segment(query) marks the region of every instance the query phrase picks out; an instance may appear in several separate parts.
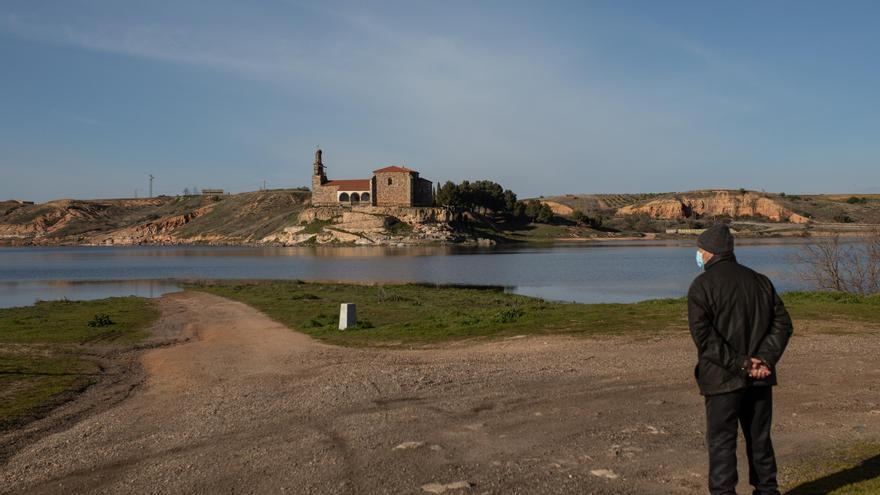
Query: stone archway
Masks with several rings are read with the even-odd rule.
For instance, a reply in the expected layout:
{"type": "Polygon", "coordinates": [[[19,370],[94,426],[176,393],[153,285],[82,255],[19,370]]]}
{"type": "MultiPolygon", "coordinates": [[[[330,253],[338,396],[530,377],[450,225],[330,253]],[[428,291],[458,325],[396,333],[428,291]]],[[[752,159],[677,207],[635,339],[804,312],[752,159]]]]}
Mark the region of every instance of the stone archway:
{"type": "Polygon", "coordinates": [[[350,198],[348,193],[344,192],[339,195],[339,202],[342,203],[346,203],[350,201],[350,198]]]}
{"type": "Polygon", "coordinates": [[[359,193],[355,192],[351,194],[350,198],[352,203],[358,203],[361,201],[361,197],[359,193]]]}
{"type": "Polygon", "coordinates": [[[363,203],[369,203],[371,198],[370,197],[370,193],[368,192],[363,192],[360,197],[360,201],[363,203]]]}

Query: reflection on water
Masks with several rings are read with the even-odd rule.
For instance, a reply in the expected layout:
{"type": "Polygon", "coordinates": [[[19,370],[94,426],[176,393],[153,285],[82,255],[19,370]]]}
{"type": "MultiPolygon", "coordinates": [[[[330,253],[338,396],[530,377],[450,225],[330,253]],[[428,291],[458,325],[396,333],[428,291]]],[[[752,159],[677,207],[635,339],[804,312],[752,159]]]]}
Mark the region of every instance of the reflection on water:
{"type": "Polygon", "coordinates": [[[30,305],[39,300],[88,300],[119,296],[134,296],[154,298],[164,294],[181,290],[177,284],[167,281],[143,280],[131,280],[129,281],[91,282],[73,281],[0,281],[0,307],[13,307],[30,305]]]}
{"type": "MultiPolygon", "coordinates": [[[[277,248],[223,247],[104,247],[0,248],[0,306],[9,306],[6,300],[22,301],[63,297],[74,298],[107,290],[113,295],[154,290],[161,291],[174,286],[173,282],[155,282],[154,289],[142,282],[122,286],[110,284],[86,286],[76,285],[61,291],[58,285],[34,282],[59,280],[84,281],[197,279],[282,279],[483,284],[511,287],[513,292],[556,300],[587,302],[627,302],[653,298],[682,296],[698,270],[693,260],[694,241],[659,241],[655,242],[574,243],[570,245],[476,248],[449,246],[389,247],[299,247],[277,248]]],[[[740,242],[736,252],[742,262],[770,276],[781,291],[804,288],[794,275],[790,258],[799,248],[797,241],[774,241],[740,242]]]]}

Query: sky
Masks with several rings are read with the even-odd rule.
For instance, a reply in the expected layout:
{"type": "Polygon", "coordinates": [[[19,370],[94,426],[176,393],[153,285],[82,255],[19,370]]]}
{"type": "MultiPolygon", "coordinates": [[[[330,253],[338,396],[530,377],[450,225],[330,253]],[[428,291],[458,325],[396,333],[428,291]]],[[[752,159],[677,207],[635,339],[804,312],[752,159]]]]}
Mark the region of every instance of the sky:
{"type": "Polygon", "coordinates": [[[302,2],[291,0],[153,0],[0,0],[0,199],[108,198],[147,194],[149,174],[155,175],[154,194],[180,194],[184,188],[223,188],[233,192],[309,185],[315,147],[321,146],[329,178],[366,178],[376,168],[394,164],[414,168],[433,181],[491,179],[525,197],[573,193],[630,193],[740,187],[786,193],[880,193],[880,39],[878,2],[776,1],[713,2],[697,1],[467,1],[302,2]]]}

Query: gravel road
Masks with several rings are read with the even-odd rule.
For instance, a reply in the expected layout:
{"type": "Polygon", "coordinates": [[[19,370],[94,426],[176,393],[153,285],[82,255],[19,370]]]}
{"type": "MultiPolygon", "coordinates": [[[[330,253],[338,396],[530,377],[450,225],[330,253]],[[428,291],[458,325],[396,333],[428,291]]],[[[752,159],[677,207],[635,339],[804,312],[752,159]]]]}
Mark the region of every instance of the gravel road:
{"type": "MultiPolygon", "coordinates": [[[[74,421],[58,421],[55,430],[36,436],[0,465],[0,493],[414,493],[580,493],[705,493],[706,465],[702,401],[691,376],[695,355],[688,334],[648,338],[606,337],[593,339],[535,336],[406,350],[352,349],[329,346],[288,329],[246,305],[207,294],[188,292],[163,296],[160,302],[162,316],[153,331],[178,343],[142,352],[139,384],[121,400],[109,401],[105,394],[87,394],[79,400],[102,402],[74,421]]],[[[813,328],[796,334],[781,367],[777,391],[775,440],[782,470],[800,460],[856,441],[880,441],[880,335],[828,335],[813,328]]]]}

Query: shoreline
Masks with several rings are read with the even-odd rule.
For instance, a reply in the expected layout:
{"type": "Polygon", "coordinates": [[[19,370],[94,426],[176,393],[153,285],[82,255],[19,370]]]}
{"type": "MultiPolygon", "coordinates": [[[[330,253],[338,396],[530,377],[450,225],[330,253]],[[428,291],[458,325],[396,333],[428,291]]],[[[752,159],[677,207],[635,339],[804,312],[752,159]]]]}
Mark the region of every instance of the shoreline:
{"type": "MultiPolygon", "coordinates": [[[[213,247],[220,248],[369,248],[396,248],[441,247],[487,249],[520,246],[547,246],[590,243],[605,244],[617,242],[642,243],[669,241],[687,242],[696,240],[697,234],[644,233],[640,235],[573,237],[525,240],[497,238],[490,244],[474,241],[452,242],[413,242],[405,241],[370,244],[338,242],[318,244],[310,243],[293,244],[246,242],[232,242],[226,243],[195,241],[170,243],[166,242],[121,244],[56,242],[52,243],[10,243],[0,238],[0,248],[134,248],[138,247],[201,248],[213,247]]],[[[843,228],[839,230],[809,230],[774,232],[765,234],[741,231],[735,234],[735,239],[753,243],[764,240],[769,241],[788,240],[792,241],[831,237],[836,235],[845,240],[865,238],[880,230],[880,224],[860,226],[856,228],[843,228]]]]}

